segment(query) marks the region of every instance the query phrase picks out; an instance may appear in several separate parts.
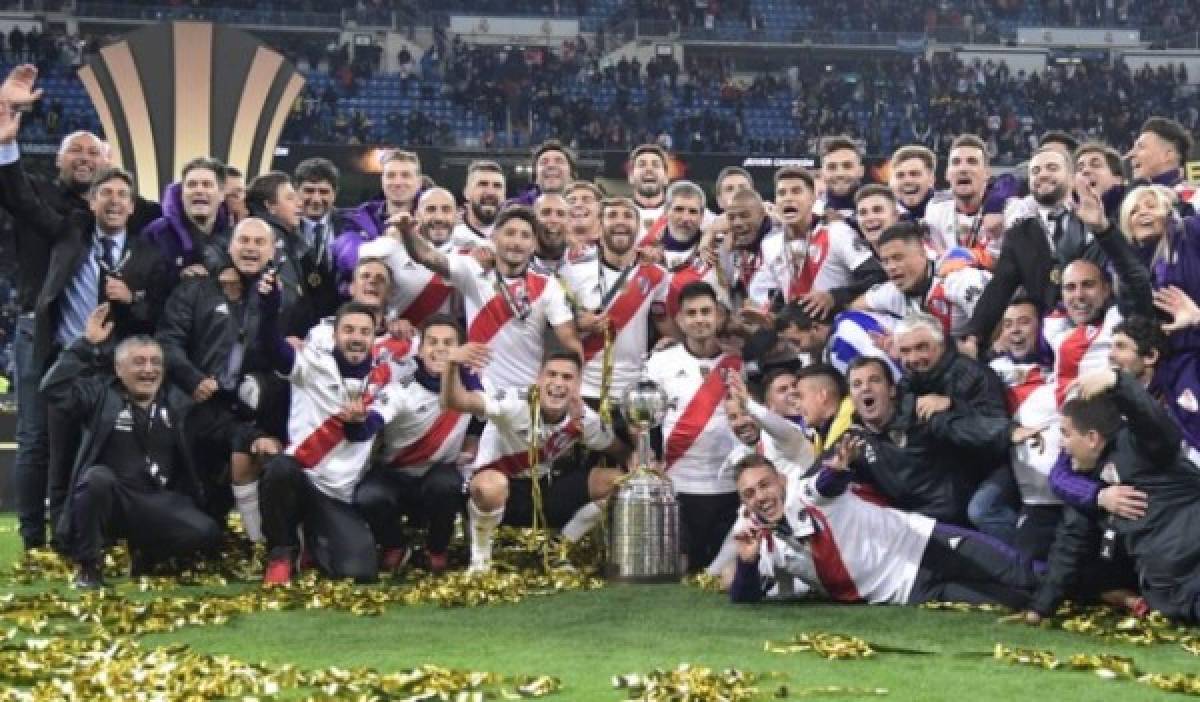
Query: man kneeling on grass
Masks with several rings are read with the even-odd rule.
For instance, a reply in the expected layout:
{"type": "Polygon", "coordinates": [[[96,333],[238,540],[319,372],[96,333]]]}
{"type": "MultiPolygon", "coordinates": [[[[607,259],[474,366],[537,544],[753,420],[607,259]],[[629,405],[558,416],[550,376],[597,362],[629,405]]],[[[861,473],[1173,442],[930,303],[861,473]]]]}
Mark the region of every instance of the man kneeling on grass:
{"type": "Polygon", "coordinates": [[[928,517],[879,506],[859,497],[850,486],[849,462],[865,445],[859,437],[845,437],[814,476],[786,478],[765,458],[751,454],[737,463],[735,473],[742,510],[734,531],[738,547],[738,565],[730,592],[733,602],[755,602],[774,587],[780,596],[809,590],[837,602],[883,604],[918,604],[930,601],[997,603],[1016,609],[1026,606],[1039,582],[1029,562],[1016,552],[983,534],[940,523],[928,517]]]}

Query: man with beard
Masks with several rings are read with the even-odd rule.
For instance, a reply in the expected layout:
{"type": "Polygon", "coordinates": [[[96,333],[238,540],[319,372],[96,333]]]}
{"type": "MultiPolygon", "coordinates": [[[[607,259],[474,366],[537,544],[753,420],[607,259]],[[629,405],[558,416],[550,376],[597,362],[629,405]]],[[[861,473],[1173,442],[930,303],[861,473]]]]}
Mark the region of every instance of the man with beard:
{"type": "Polygon", "coordinates": [[[936,155],[926,147],[917,145],[909,145],[900,148],[893,154],[890,163],[889,186],[896,199],[903,208],[902,218],[917,221],[925,219],[927,206],[933,202],[937,196],[935,189],[937,161],[936,155]]]}
{"type": "Polygon", "coordinates": [[[669,157],[666,151],[656,144],[643,144],[632,151],[627,162],[628,175],[627,180],[633,191],[633,201],[638,208],[641,224],[639,236],[646,237],[653,233],[657,234],[665,226],[664,213],[666,188],[669,181],[669,157]]]}
{"type": "Polygon", "coordinates": [[[689,284],[681,292],[675,322],[682,334],[682,342],[655,352],[646,363],[646,374],[663,388],[670,402],[662,428],[654,432],[656,444],[661,435],[661,457],[679,499],[681,524],[689,572],[695,572],[709,565],[717,555],[736,515],[737,501],[732,476],[721,473],[720,468],[734,444],[723,404],[730,375],[742,373],[742,357],[724,351],[717,338],[725,320],[725,313],[711,285],[701,281],[689,284]]]}
{"type": "Polygon", "coordinates": [[[506,350],[487,366],[484,379],[490,390],[528,387],[537,378],[545,345],[545,327],[549,325],[563,348],[582,355],[575,329],[573,316],[562,287],[556,279],[529,270],[536,245],[538,223],[533,212],[524,207],[507,207],[498,216],[492,236],[496,251],[494,268],[486,271],[471,255],[440,252],[432,242],[419,235],[410,216],[402,214],[390,222],[412,259],[440,276],[461,295],[464,303],[469,341],[506,350]]]}
{"type": "MultiPolygon", "coordinates": [[[[391,269],[385,261],[375,258],[361,257],[350,282],[349,300],[374,310],[381,323],[373,350],[376,358],[405,359],[412,353],[412,340],[407,336],[397,336],[389,331],[387,321],[388,302],[393,284],[391,269]]],[[[323,319],[310,329],[305,340],[305,344],[316,344],[318,348],[331,351],[334,347],[335,317],[331,316],[323,319]]]]}
{"type": "Polygon", "coordinates": [[[1084,177],[1095,191],[1099,193],[1104,204],[1106,215],[1110,220],[1118,221],[1120,206],[1127,192],[1123,175],[1122,157],[1116,150],[1102,143],[1090,142],[1082,145],[1073,154],[1076,172],[1084,177]]]}
{"type": "Polygon", "coordinates": [[[900,220],[901,216],[896,197],[887,187],[877,184],[869,184],[860,188],[854,195],[854,201],[857,225],[860,232],[877,256],[879,255],[879,240],[885,231],[900,220]]]}
{"type": "Polygon", "coordinates": [[[488,238],[505,196],[506,182],[503,168],[493,160],[474,160],[468,166],[466,180],[463,193],[466,203],[461,220],[455,227],[452,235],[455,241],[465,245],[466,242],[480,242],[488,238]]]}
{"type": "Polygon", "coordinates": [[[506,201],[505,208],[511,205],[532,206],[537,197],[545,193],[562,193],[568,184],[576,179],[576,162],[574,154],[564,145],[556,139],[550,139],[543,142],[533,151],[530,166],[533,176],[533,183],[519,196],[506,201]]]}
{"type": "Polygon", "coordinates": [[[281,294],[272,275],[268,274],[257,285],[263,308],[258,340],[275,372],[286,373],[292,387],[288,434],[291,440],[285,452],[268,461],[260,481],[260,499],[268,556],[263,585],[284,585],[291,581],[293,562],[299,550],[298,527],[303,526],[305,540],[319,569],[334,579],[350,578],[362,583],[375,580],[378,571],[376,545],[369,526],[353,504],[354,491],[368,469],[376,435],[395,415],[404,389],[393,381],[395,371],[389,361],[376,362],[371,351],[378,322],[374,311],[350,301],[337,310],[335,326],[335,349],[330,352],[307,346],[298,352],[282,336],[276,322],[281,294]]]}
{"type": "Polygon", "coordinates": [[[163,351],[150,336],[136,335],[119,342],[112,357],[115,380],[108,375],[99,347],[107,344],[114,327],[108,303],[93,309],[82,337],[67,348],[45,378],[43,390],[63,416],[83,427],[83,440],[70,477],[67,500],[57,535],[62,547],[79,566],[74,584],[79,590],[103,587],[102,564],[106,539],[126,537],[139,571],[155,560],[191,555],[194,551],[211,555],[219,548],[221,531],[215,521],[196,506],[202,495],[182,430],[189,399],[164,383],[163,351]]]}
{"type": "Polygon", "coordinates": [[[774,586],[780,595],[793,595],[810,590],[834,602],[913,605],[931,601],[960,601],[974,603],[997,603],[1016,608],[1027,606],[1039,581],[1027,560],[978,533],[880,505],[859,495],[848,466],[864,448],[863,439],[855,438],[841,441],[815,475],[801,479],[785,477],[766,457],[750,455],[736,466],[736,482],[743,509],[734,531],[737,548],[737,570],[729,593],[733,602],[758,602],[774,586]]]}
{"type": "Polygon", "coordinates": [[[725,400],[725,410],[730,429],[736,440],[732,451],[726,458],[722,470],[731,472],[734,466],[747,455],[760,454],[775,463],[781,472],[788,476],[801,476],[809,470],[817,456],[812,443],[805,433],[799,411],[799,398],[796,375],[791,368],[777,367],[766,372],[753,398],[739,375],[729,374],[729,395],[725,400]]]}
{"type": "Polygon", "coordinates": [[[989,268],[999,254],[1003,238],[1003,209],[1008,197],[1015,194],[1015,181],[1007,179],[993,187],[989,186],[990,171],[986,146],[977,136],[966,134],[956,138],[951,145],[946,177],[950,184],[951,199],[929,203],[926,208],[924,218],[930,229],[930,244],[938,257],[953,248],[960,247],[970,250],[981,267],[989,268]]]}
{"type": "Polygon", "coordinates": [[[384,233],[388,219],[401,213],[413,213],[422,187],[422,175],[419,157],[413,152],[394,149],[385,152],[380,158],[382,171],[381,176],[382,198],[368,201],[345,213],[343,232],[334,243],[335,259],[340,270],[349,272],[357,261],[359,248],[367,242],[377,239],[384,233]]]}
{"type": "Polygon", "coordinates": [[[660,333],[664,333],[663,305],[667,291],[667,272],[659,266],[638,261],[633,245],[638,231],[638,210],[631,201],[621,198],[603,202],[602,215],[604,230],[598,259],[573,264],[564,270],[563,279],[578,305],[576,323],[580,332],[584,354],[582,376],[582,395],[593,408],[598,408],[603,393],[607,391],[610,403],[616,405],[627,387],[638,379],[646,355],[650,348],[650,325],[653,320],[660,333]],[[611,378],[603,378],[606,337],[612,341],[611,378]]]}
{"type": "MultiPolygon", "coordinates": [[[[300,199],[302,217],[299,230],[303,243],[300,256],[310,259],[310,267],[323,278],[330,280],[329,287],[335,290],[343,289],[347,281],[339,279],[349,277],[349,270],[343,275],[336,267],[334,243],[342,232],[344,222],[334,206],[337,196],[340,174],[335,164],[325,158],[312,158],[301,162],[294,173],[294,178],[300,199]],[[334,275],[338,276],[340,285],[335,286],[334,275]]],[[[325,300],[323,307],[331,311],[338,303],[337,299],[325,300]]]]}
{"type": "Polygon", "coordinates": [[[1197,187],[1183,179],[1183,167],[1190,153],[1193,141],[1190,132],[1176,121],[1161,117],[1151,117],[1142,126],[1138,137],[1128,155],[1135,184],[1147,183],[1161,185],[1171,188],[1180,199],[1176,209],[1182,217],[1195,214],[1197,187]]]}
{"type": "MultiPolygon", "coordinates": [[[[18,214],[22,204],[14,201],[14,178],[26,178],[39,203],[38,208],[48,208],[62,216],[76,210],[86,212],[88,208],[86,193],[95,174],[109,165],[108,145],[91,132],[76,131],[62,139],[55,158],[56,176],[53,180],[31,177],[27,178],[16,141],[20,126],[21,111],[41,98],[42,90],[34,88],[38,69],[26,63],[13,68],[0,88],[0,207],[13,216],[18,316],[13,344],[17,401],[16,453],[14,469],[20,530],[25,548],[41,547],[46,541],[45,503],[47,486],[46,406],[38,389],[45,368],[33,359],[37,299],[45,280],[50,257],[51,241],[40,234],[38,227],[18,214]]],[[[162,215],[157,205],[136,197],[133,211],[126,228],[130,235],[136,236],[146,224],[162,215]]]]}
{"type": "Polygon", "coordinates": [[[740,190],[756,190],[753,179],[749,172],[743,168],[736,166],[727,166],[721,170],[715,182],[715,192],[717,205],[721,212],[726,211],[730,205],[734,194],[740,190]]]}
{"type": "Polygon", "coordinates": [[[665,209],[667,224],[659,241],[662,247],[663,263],[669,274],[669,288],[665,305],[667,335],[678,337],[678,331],[674,330],[672,318],[677,310],[679,293],[688,284],[701,280],[707,282],[718,291],[722,304],[729,306],[728,295],[718,261],[719,253],[715,250],[724,247],[727,227],[723,218],[715,218],[707,235],[702,233],[702,223],[707,212],[705,192],[696,184],[690,181],[676,181],[667,190],[665,209]]]}
{"type": "Polygon", "coordinates": [[[440,407],[441,386],[451,351],[465,341],[465,332],[457,322],[445,315],[437,315],[428,319],[421,329],[421,341],[414,367],[401,374],[397,379],[402,389],[394,418],[384,426],[382,455],[374,468],[356,488],[354,502],[367,520],[381,548],[380,568],[394,571],[411,553],[405,546],[399,526],[399,515],[405,515],[410,526],[427,526],[424,565],[433,573],[443,572],[447,566],[447,550],[453,534],[455,518],[462,508],[463,482],[459,461],[469,419],[467,414],[440,407]]]}
{"type": "MultiPolygon", "coordinates": [[[[1093,188],[1080,176],[1074,175],[1071,160],[1058,149],[1044,148],[1034,153],[1029,165],[1032,193],[1038,204],[1038,216],[1019,221],[1005,233],[1004,242],[991,282],[984,290],[965,332],[968,352],[981,343],[987,344],[1000,317],[1015,291],[1020,287],[1045,310],[1053,310],[1059,301],[1063,267],[1072,261],[1081,258],[1103,263],[1105,258],[1095,230],[1085,225],[1078,207],[1073,210],[1066,207],[1073,182],[1077,193],[1086,188],[1086,199],[1100,201],[1093,188]]],[[[1109,226],[1101,205],[1100,215],[1109,226]]]]}
{"type": "Polygon", "coordinates": [[[209,275],[210,269],[220,265],[227,249],[231,228],[228,214],[223,206],[224,166],[215,159],[203,157],[193,159],[184,165],[179,182],[168,185],[163,194],[163,216],[148,225],[143,236],[157,246],[166,262],[170,265],[173,278],[209,275]]]}
{"type": "Polygon", "coordinates": [[[568,205],[562,194],[544,194],[535,199],[534,210],[538,223],[536,251],[530,263],[530,269],[540,274],[555,277],[571,262],[568,258],[567,223],[568,219],[568,205]]]}
{"type": "MultiPolygon", "coordinates": [[[[395,230],[388,230],[393,235],[381,237],[364,245],[359,252],[360,259],[368,258],[385,261],[391,272],[392,285],[388,306],[397,318],[408,321],[413,327],[420,327],[429,317],[450,312],[452,305],[453,286],[442,276],[413,260],[395,230]]],[[[419,236],[442,254],[455,254],[459,250],[454,245],[452,234],[456,215],[455,201],[449,191],[438,187],[424,192],[419,199],[416,208],[416,227],[419,236]]]]}
{"type": "Polygon", "coordinates": [[[441,407],[488,419],[468,484],[468,507],[471,547],[469,574],[490,571],[494,530],[500,523],[526,527],[542,517],[547,525],[560,530],[564,546],[577,542],[602,520],[601,503],[610,495],[621,473],[614,468],[574,466],[552,477],[552,465],[578,442],[594,451],[616,450],[620,443],[596,413],[583,402],[580,391],[582,365],[575,351],[559,351],[546,356],[531,387],[513,387],[494,393],[467,390],[458,371],[463,365],[481,371],[494,356],[488,346],[475,341],[455,348],[448,357],[441,390],[441,407]],[[544,514],[534,514],[538,507],[533,498],[533,480],[538,480],[544,514]],[[531,450],[531,440],[536,441],[536,450],[531,450]]]}
{"type": "Polygon", "coordinates": [[[877,248],[889,281],[871,288],[852,303],[852,308],[880,314],[886,324],[916,310],[933,315],[940,321],[946,334],[956,337],[964,332],[982,292],[991,276],[987,271],[972,267],[963,267],[944,275],[937,273],[935,263],[929,260],[925,246],[927,230],[922,224],[905,221],[890,227],[879,238],[877,248]]]}
{"type": "Polygon", "coordinates": [[[225,165],[223,169],[224,185],[223,193],[224,203],[229,216],[229,225],[231,229],[244,219],[249,216],[245,203],[245,179],[241,170],[231,165],[225,165]]]}
{"type": "Polygon", "coordinates": [[[568,205],[568,241],[574,257],[578,258],[596,253],[602,236],[603,229],[600,212],[604,196],[600,189],[590,182],[582,181],[575,181],[568,186],[564,194],[568,205]]]}
{"type": "MultiPolygon", "coordinates": [[[[197,465],[204,468],[201,478],[206,487],[209,513],[219,517],[229,508],[231,495],[221,484],[223,468],[229,462],[233,484],[252,485],[254,460],[278,452],[280,443],[261,428],[285,412],[285,394],[273,388],[274,377],[259,346],[260,302],[256,287],[275,250],[273,228],[258,218],[247,218],[235,228],[228,250],[232,265],[213,276],[183,279],[168,298],[156,337],[164,351],[170,381],[192,397],[196,404],[189,414],[188,432],[197,465]]],[[[251,538],[261,538],[253,507],[253,486],[239,491],[237,502],[251,538]]],[[[274,426],[274,436],[282,435],[283,427],[274,426]]]]}
{"type": "Polygon", "coordinates": [[[302,336],[320,318],[330,313],[328,306],[336,296],[335,282],[331,276],[322,274],[316,267],[315,256],[304,254],[299,200],[289,175],[276,171],[258,176],[251,182],[247,192],[247,206],[252,216],[267,224],[273,229],[276,252],[274,258],[283,292],[282,323],[288,335],[302,336]]]}
{"type": "Polygon", "coordinates": [[[762,282],[748,288],[750,298],[761,307],[774,304],[773,297],[779,296],[784,303],[799,300],[810,313],[823,316],[843,308],[873,285],[884,282],[886,276],[870,249],[848,225],[839,221],[822,223],[813,216],[814,184],[811,174],[804,169],[785,167],[777,171],[775,178],[775,208],[782,225],[782,236],[764,239],[761,247],[763,264],[756,279],[762,282]]]}
{"type": "Polygon", "coordinates": [[[987,452],[1003,454],[1011,446],[1033,438],[1042,430],[1038,427],[1027,428],[1013,422],[1006,416],[988,417],[958,405],[932,413],[933,398],[918,398],[914,392],[897,388],[888,363],[878,358],[862,355],[850,364],[847,374],[849,392],[855,408],[856,432],[865,440],[867,449],[853,463],[856,479],[877,489],[891,507],[919,513],[950,524],[966,525],[968,501],[981,477],[963,456],[987,452]]]}
{"type": "MultiPolygon", "coordinates": [[[[855,214],[854,195],[862,183],[865,172],[862,156],[855,142],[848,137],[834,137],[825,140],[821,154],[821,173],[826,185],[826,195],[811,209],[828,220],[834,218],[852,221],[855,214]]],[[[808,190],[814,190],[813,183],[808,190]]]]}

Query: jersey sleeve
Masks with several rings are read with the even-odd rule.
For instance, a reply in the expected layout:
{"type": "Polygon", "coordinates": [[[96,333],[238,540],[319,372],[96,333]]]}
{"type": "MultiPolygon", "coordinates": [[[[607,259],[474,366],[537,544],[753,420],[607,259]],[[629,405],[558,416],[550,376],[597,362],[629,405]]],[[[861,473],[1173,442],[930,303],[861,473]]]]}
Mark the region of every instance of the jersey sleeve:
{"type": "Polygon", "coordinates": [[[574,317],[571,309],[566,300],[566,296],[562,285],[557,278],[551,278],[548,282],[543,294],[545,298],[545,313],[548,324],[554,327],[573,321],[574,317]]]}
{"type": "Polygon", "coordinates": [[[832,227],[830,232],[831,240],[831,246],[834,250],[834,257],[843,262],[847,273],[854,271],[864,262],[873,256],[872,252],[847,225],[832,227]]]}
{"type": "Polygon", "coordinates": [[[991,276],[989,272],[976,268],[970,267],[957,270],[946,278],[945,285],[948,296],[954,304],[964,310],[967,316],[971,316],[991,276]]]}
{"type": "Polygon", "coordinates": [[[485,413],[488,420],[506,428],[510,428],[516,425],[520,419],[528,414],[528,402],[519,392],[509,389],[489,393],[485,397],[485,413]]]}
{"type": "Polygon", "coordinates": [[[475,259],[467,254],[450,253],[446,255],[450,284],[461,292],[473,291],[477,283],[479,275],[483,270],[475,259]]]}
{"type": "Polygon", "coordinates": [[[905,301],[904,296],[894,283],[887,282],[871,287],[864,295],[866,304],[871,311],[889,314],[899,317],[903,317],[905,310],[905,301]]]}
{"type": "Polygon", "coordinates": [[[604,423],[596,412],[585,406],[582,422],[582,439],[585,446],[590,449],[600,451],[607,450],[614,440],[614,434],[604,423]]]}

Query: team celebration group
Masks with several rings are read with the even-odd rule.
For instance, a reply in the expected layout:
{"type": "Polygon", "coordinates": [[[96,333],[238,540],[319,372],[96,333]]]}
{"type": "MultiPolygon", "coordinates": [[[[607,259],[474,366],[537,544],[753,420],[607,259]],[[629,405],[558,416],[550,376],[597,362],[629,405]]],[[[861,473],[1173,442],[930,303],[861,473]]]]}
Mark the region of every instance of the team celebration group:
{"type": "Polygon", "coordinates": [[[1052,132],[1017,173],[992,174],[985,143],[969,133],[956,138],[943,164],[924,146],[905,146],[891,155],[885,184],[865,182],[863,156],[852,139],[825,139],[817,169],[784,166],[765,184],[735,166],[719,174],[713,203],[697,183],[669,179],[670,156],[656,144],[634,148],[626,164],[632,197],[612,197],[579,176],[575,155],[562,143],[547,141],[532,152],[533,185],[514,193],[499,163],[474,160],[460,194],[433,183],[412,151],[390,150],[381,157],[381,198],[338,210],[339,170],[320,158],[251,179],[204,154],[188,162],[157,203],[146,201],[97,135],[78,131],[61,142],[54,179],[28,175],[17,142],[22,112],[41,97],[34,66],[17,66],[0,86],[0,204],[15,221],[21,314],[17,341],[19,529],[26,549],[52,545],[76,563],[76,587],[103,587],[103,549],[124,538],[136,575],[218,555],[228,514],[237,510],[248,538],[266,543],[265,585],[289,583],[301,567],[366,583],[411,561],[430,571],[489,571],[497,526],[548,526],[559,566],[570,567],[571,546],[602,524],[607,500],[636,459],[619,398],[641,378],[655,381],[670,399],[665,421],[650,434],[655,468],[669,476],[679,504],[686,569],[720,577],[735,602],[798,597],[889,604],[947,601],[1003,604],[1037,622],[1067,598],[1200,621],[1200,222],[1182,172],[1192,137],[1171,119],[1148,119],[1128,154],[1052,132]],[[467,564],[450,556],[457,533],[466,540],[467,564]]]}

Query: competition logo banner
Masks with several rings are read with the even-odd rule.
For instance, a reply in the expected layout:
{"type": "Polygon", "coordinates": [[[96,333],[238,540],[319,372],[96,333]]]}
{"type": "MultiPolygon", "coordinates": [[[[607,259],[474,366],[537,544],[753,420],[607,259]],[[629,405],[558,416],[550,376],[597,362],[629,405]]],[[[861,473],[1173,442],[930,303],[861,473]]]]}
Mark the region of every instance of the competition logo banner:
{"type": "Polygon", "coordinates": [[[244,31],[204,22],[174,22],[146,27],[105,48],[77,72],[95,106],[112,151],[113,161],[135,174],[139,195],[157,201],[163,188],[177,178],[179,169],[191,158],[209,155],[242,170],[248,179],[271,169],[275,147],[287,115],[306,80],[284,57],[244,31]]]}

